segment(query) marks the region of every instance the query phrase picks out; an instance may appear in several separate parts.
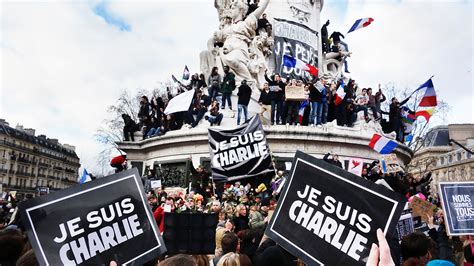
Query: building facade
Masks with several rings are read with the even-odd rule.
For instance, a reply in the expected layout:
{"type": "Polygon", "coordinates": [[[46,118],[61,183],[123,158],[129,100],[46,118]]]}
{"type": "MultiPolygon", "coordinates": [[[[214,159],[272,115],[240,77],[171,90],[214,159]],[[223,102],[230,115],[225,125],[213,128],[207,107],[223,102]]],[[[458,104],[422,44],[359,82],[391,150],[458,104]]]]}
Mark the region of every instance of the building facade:
{"type": "Polygon", "coordinates": [[[432,182],[430,187],[431,195],[436,196],[438,193],[438,186],[439,182],[456,181],[474,181],[474,156],[470,153],[474,151],[474,124],[450,124],[452,125],[439,126],[434,128],[428,132],[422,144],[422,146],[416,153],[410,165],[410,171],[416,177],[421,177],[425,175],[431,174],[432,182]],[[465,147],[471,152],[467,151],[450,140],[454,140],[465,147]]]}
{"type": "Polygon", "coordinates": [[[30,197],[34,196],[39,190],[57,190],[69,187],[77,183],[78,171],[80,166],[79,159],[75,151],[75,147],[67,144],[60,144],[57,139],[50,139],[43,135],[35,136],[35,129],[26,129],[21,126],[12,127],[4,120],[0,118],[0,178],[2,186],[2,191],[16,191],[17,198],[30,197]]]}

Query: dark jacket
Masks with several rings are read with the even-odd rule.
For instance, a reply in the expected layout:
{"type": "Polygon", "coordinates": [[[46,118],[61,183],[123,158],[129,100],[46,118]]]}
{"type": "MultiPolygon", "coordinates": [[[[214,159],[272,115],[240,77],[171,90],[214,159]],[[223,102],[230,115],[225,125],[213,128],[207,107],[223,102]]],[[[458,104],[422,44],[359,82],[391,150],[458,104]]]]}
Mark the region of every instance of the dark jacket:
{"type": "Polygon", "coordinates": [[[329,156],[331,154],[327,153],[324,157],[323,160],[326,161],[326,162],[339,167],[342,168],[342,164],[339,160],[337,161],[331,159],[330,161],[329,156]]]}
{"type": "Polygon", "coordinates": [[[238,95],[238,104],[245,105],[246,107],[249,103],[251,96],[252,92],[251,88],[247,85],[246,84],[242,84],[239,88],[237,95],[238,95]]]}
{"type": "Polygon", "coordinates": [[[314,85],[310,85],[309,89],[310,93],[309,94],[309,98],[310,102],[321,102],[322,100],[322,94],[314,85]]]}
{"type": "Polygon", "coordinates": [[[270,96],[271,100],[280,101],[284,99],[285,85],[285,84],[282,80],[278,81],[278,82],[274,80],[274,76],[273,75],[271,80],[265,73],[265,78],[269,85],[270,89],[270,96]],[[280,90],[277,89],[280,88],[280,90]]]}
{"type": "Polygon", "coordinates": [[[224,93],[232,93],[232,91],[236,88],[235,79],[235,74],[234,74],[230,72],[224,76],[223,81],[221,87],[221,92],[224,93]]]}
{"type": "Polygon", "coordinates": [[[263,104],[264,105],[270,105],[271,103],[271,98],[270,91],[268,91],[268,94],[265,90],[261,90],[261,92],[258,102],[263,104]]]}
{"type": "Polygon", "coordinates": [[[334,43],[340,42],[342,36],[343,39],[344,37],[345,39],[344,35],[339,32],[333,32],[330,37],[331,38],[332,38],[334,43]]]}

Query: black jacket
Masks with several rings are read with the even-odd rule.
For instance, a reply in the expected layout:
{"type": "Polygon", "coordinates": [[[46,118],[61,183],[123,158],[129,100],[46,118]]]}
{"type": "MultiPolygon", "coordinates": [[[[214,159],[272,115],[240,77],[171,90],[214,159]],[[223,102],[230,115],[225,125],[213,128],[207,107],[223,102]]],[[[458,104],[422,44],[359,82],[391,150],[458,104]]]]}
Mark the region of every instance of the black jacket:
{"type": "Polygon", "coordinates": [[[261,90],[261,92],[258,102],[263,104],[264,105],[270,105],[271,103],[270,91],[268,91],[268,94],[265,90],[261,90]]]}
{"type": "Polygon", "coordinates": [[[331,160],[328,158],[330,154],[328,153],[324,156],[323,160],[326,161],[326,162],[339,167],[342,168],[342,163],[338,160],[339,161],[331,160]]]}
{"type": "Polygon", "coordinates": [[[310,85],[309,92],[310,90],[309,97],[310,102],[321,102],[322,100],[322,94],[314,85],[310,85]]]}
{"type": "Polygon", "coordinates": [[[238,95],[238,104],[245,105],[246,107],[249,103],[251,97],[252,91],[250,87],[248,85],[244,84],[239,87],[237,95],[238,95]]]}
{"type": "Polygon", "coordinates": [[[271,80],[265,73],[265,78],[269,85],[270,89],[270,96],[271,100],[274,100],[279,101],[284,99],[285,85],[285,83],[281,80],[277,82],[278,81],[274,81],[274,77],[273,75],[271,80]],[[281,90],[276,91],[277,87],[279,87],[281,90]]]}

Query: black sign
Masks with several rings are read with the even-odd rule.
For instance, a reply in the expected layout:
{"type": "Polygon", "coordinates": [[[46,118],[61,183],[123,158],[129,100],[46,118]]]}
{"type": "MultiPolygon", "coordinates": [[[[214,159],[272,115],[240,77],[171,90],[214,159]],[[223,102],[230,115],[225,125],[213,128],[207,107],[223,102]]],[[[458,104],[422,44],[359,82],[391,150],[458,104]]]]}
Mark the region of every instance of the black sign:
{"type": "Polygon", "coordinates": [[[403,196],[332,165],[297,150],[293,163],[291,174],[285,185],[274,214],[266,230],[266,234],[294,255],[304,260],[307,265],[365,265],[369,254],[372,243],[377,243],[376,231],[379,227],[387,234],[393,235],[401,213],[403,209],[405,200],[403,196]]]}
{"type": "Polygon", "coordinates": [[[309,73],[300,69],[290,68],[283,65],[283,56],[286,55],[299,59],[306,63],[318,68],[318,33],[304,25],[290,21],[275,18],[275,22],[273,26],[274,30],[274,43],[275,67],[275,73],[279,73],[283,78],[289,76],[295,79],[309,80],[313,78],[309,73]]]}
{"type": "Polygon", "coordinates": [[[27,229],[29,238],[38,260],[41,265],[109,265],[111,260],[121,264],[139,265],[162,254],[166,249],[144,194],[138,171],[134,169],[82,184],[41,197],[29,200],[20,205],[21,217],[27,229]]]}
{"type": "Polygon", "coordinates": [[[235,129],[227,130],[209,128],[209,134],[208,132],[211,158],[211,166],[214,180],[224,180],[229,181],[257,175],[268,172],[274,171],[271,160],[271,156],[262,125],[257,115],[248,122],[235,129]]]}
{"type": "Polygon", "coordinates": [[[474,182],[440,182],[439,187],[442,205],[444,210],[446,222],[445,223],[449,235],[474,235],[474,182]]]}
{"type": "Polygon", "coordinates": [[[165,213],[164,218],[164,232],[163,237],[166,242],[167,248],[167,254],[194,254],[198,255],[215,253],[215,237],[218,220],[217,214],[189,213],[165,213]]]}

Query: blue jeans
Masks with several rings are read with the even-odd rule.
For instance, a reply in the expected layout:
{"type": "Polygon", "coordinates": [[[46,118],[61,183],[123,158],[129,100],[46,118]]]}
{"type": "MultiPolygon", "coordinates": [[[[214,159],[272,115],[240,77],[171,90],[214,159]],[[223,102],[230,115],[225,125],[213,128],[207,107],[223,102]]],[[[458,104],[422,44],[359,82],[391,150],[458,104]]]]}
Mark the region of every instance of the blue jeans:
{"type": "Polygon", "coordinates": [[[281,123],[281,113],[283,100],[272,100],[271,103],[271,122],[272,124],[276,122],[277,123],[281,123]],[[276,118],[275,115],[275,111],[276,113],[276,118]]]}
{"type": "Polygon", "coordinates": [[[310,120],[310,124],[321,124],[321,120],[323,105],[321,102],[311,102],[311,107],[310,120]]]}
{"type": "Polygon", "coordinates": [[[241,112],[243,112],[244,118],[244,122],[248,120],[248,110],[246,105],[238,104],[237,122],[237,125],[240,125],[240,122],[241,112]]]}
{"type": "Polygon", "coordinates": [[[151,128],[148,133],[147,132],[146,138],[149,138],[154,137],[159,135],[161,131],[161,128],[157,127],[159,128],[151,128]]]}
{"type": "Polygon", "coordinates": [[[208,89],[208,93],[210,98],[212,99],[210,100],[214,100],[217,95],[219,89],[220,88],[211,86],[208,89]]]}
{"type": "Polygon", "coordinates": [[[213,124],[217,124],[220,125],[221,122],[223,118],[223,114],[221,113],[220,112],[217,116],[209,115],[208,121],[209,121],[212,127],[213,124]]]}
{"type": "Polygon", "coordinates": [[[224,109],[226,104],[226,100],[227,100],[229,108],[232,109],[231,97],[231,93],[223,93],[222,98],[222,109],[224,109]]]}

